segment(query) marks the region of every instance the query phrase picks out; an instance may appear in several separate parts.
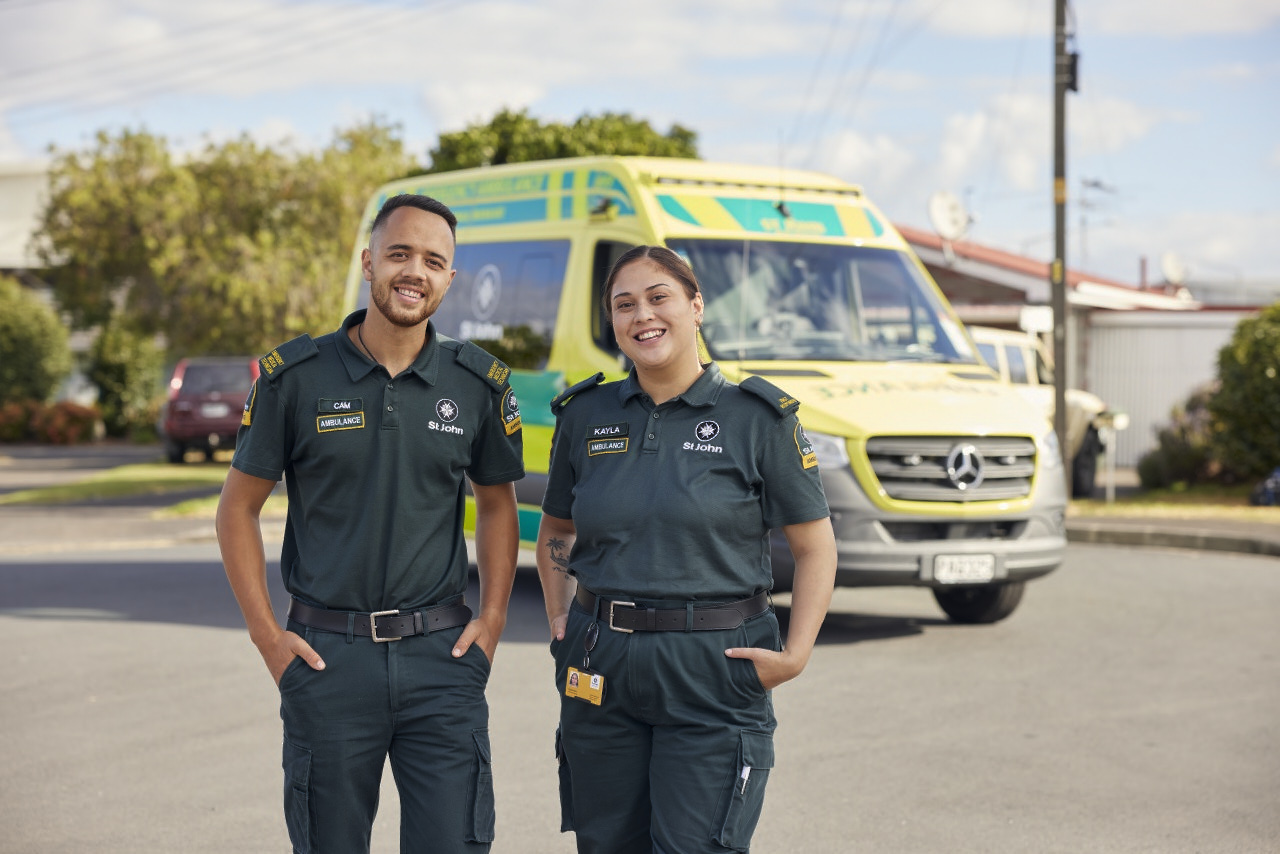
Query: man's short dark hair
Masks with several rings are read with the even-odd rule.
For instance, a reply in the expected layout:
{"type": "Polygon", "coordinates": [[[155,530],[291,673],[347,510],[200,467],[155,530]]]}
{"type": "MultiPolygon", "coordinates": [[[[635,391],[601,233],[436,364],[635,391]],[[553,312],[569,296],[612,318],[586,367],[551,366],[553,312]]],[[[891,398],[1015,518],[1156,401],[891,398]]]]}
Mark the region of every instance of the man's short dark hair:
{"type": "Polygon", "coordinates": [[[406,194],[394,195],[387,199],[376,216],[371,227],[371,233],[377,231],[387,220],[394,210],[404,207],[413,207],[441,217],[448,225],[456,241],[456,234],[457,218],[447,205],[431,197],[418,194],[406,194]]]}

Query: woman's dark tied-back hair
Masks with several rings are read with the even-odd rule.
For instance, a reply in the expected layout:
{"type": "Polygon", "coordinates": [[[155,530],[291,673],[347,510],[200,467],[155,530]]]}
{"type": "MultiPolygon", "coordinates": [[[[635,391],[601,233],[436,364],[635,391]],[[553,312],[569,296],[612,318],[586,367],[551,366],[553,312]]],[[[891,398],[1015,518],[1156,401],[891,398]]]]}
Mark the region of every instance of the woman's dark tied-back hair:
{"type": "Polygon", "coordinates": [[[684,288],[688,297],[692,299],[700,293],[700,285],[690,265],[676,253],[663,246],[640,245],[631,249],[618,258],[610,271],[603,293],[602,304],[607,321],[612,324],[612,307],[611,294],[616,278],[625,267],[641,259],[647,259],[656,264],[678,281],[684,288]]]}

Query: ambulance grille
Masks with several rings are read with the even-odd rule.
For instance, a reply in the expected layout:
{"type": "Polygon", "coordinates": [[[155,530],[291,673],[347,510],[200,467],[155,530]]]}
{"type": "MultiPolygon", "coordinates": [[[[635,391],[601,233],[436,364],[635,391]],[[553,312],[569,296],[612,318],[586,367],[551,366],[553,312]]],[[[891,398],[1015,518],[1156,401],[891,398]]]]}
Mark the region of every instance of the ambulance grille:
{"type": "Polygon", "coordinates": [[[1036,461],[1036,444],[1027,437],[935,437],[905,436],[901,437],[874,437],[867,441],[867,453],[871,467],[886,495],[897,500],[963,503],[1024,498],[1030,494],[1036,461]],[[948,460],[953,454],[962,468],[967,460],[970,468],[955,479],[948,473],[948,460]],[[975,469],[981,472],[981,479],[976,479],[975,469]]]}

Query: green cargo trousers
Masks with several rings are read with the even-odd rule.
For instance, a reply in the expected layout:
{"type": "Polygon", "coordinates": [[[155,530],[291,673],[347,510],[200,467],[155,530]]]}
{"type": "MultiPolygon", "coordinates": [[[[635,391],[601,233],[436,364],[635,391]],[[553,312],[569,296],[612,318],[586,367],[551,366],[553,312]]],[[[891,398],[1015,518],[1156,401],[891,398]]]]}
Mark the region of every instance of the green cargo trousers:
{"type": "MultiPolygon", "coordinates": [[[[598,621],[598,637],[590,654],[591,670],[605,675],[605,693],[600,707],[565,694],[568,667],[582,668],[585,637],[593,619],[575,602],[571,607],[564,640],[552,643],[562,713],[555,746],[559,761],[563,831],[575,831],[579,854],[693,854],[747,851],[763,805],[766,782],[774,762],[773,735],[776,725],[770,694],[762,687],[752,661],[726,657],[725,648],[752,646],[780,650],[779,627],[772,609],[747,620],[740,628],[723,630],[620,633],[609,629],[607,618],[598,621]]],[[[647,606],[672,607],[672,603],[638,602],[647,606]]]]}
{"type": "Polygon", "coordinates": [[[291,621],[287,626],[314,647],[327,665],[323,671],[314,671],[300,658],[290,663],[280,681],[286,823],[295,854],[360,854],[368,851],[384,765],[388,755],[401,802],[401,853],[442,854],[488,852],[493,839],[495,816],[485,688],[491,665],[477,644],[458,660],[450,655],[463,626],[386,643],[308,628],[291,621]]]}

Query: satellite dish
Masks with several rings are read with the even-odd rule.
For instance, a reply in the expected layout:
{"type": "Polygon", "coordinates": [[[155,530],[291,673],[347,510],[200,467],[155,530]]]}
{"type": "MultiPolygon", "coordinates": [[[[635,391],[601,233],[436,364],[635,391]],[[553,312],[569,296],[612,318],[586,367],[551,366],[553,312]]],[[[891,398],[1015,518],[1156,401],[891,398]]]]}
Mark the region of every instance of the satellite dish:
{"type": "Polygon", "coordinates": [[[961,239],[965,236],[971,219],[962,202],[952,193],[945,191],[937,191],[930,196],[928,206],[929,218],[936,233],[947,242],[961,239]]]}
{"type": "Polygon", "coordinates": [[[1161,271],[1167,283],[1174,285],[1180,285],[1184,283],[1187,277],[1187,269],[1185,264],[1179,256],[1172,252],[1166,252],[1161,259],[1161,271]]]}

